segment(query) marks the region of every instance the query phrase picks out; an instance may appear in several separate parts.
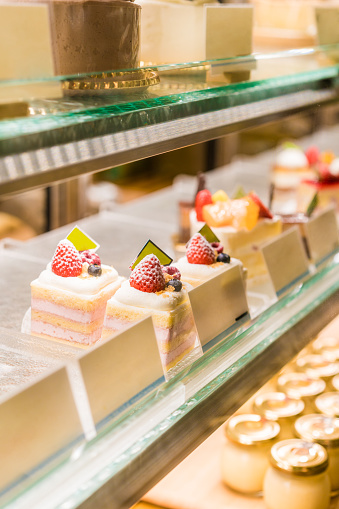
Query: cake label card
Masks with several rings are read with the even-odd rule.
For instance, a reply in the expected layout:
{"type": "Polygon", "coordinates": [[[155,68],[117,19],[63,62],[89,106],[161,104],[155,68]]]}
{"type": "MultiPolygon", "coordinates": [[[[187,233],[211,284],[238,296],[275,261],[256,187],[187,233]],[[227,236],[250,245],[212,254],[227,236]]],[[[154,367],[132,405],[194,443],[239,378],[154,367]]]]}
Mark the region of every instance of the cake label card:
{"type": "Polygon", "coordinates": [[[102,421],[133,398],[163,377],[163,371],[151,315],[103,343],[82,356],[79,361],[94,421],[96,426],[102,421]]]}
{"type": "Polygon", "coordinates": [[[293,227],[262,247],[262,251],[268,271],[277,295],[281,294],[303,277],[309,274],[309,269],[307,257],[299,231],[297,227],[293,227]]]}
{"type": "Polygon", "coordinates": [[[140,261],[146,256],[150,254],[154,254],[159,260],[161,264],[165,266],[169,265],[174,260],[169,257],[166,253],[153,242],[150,240],[148,240],[142,249],[129,267],[132,271],[140,261]]]}
{"type": "Polygon", "coordinates": [[[316,215],[303,225],[309,251],[313,262],[318,265],[337,250],[339,246],[339,234],[335,208],[332,207],[316,215]]]}
{"type": "Polygon", "coordinates": [[[194,288],[188,292],[199,337],[203,347],[210,341],[234,325],[237,319],[248,312],[248,305],[245,290],[241,265],[237,264],[194,288]]]}
{"type": "Polygon", "coordinates": [[[1,397],[0,404],[0,490],[21,478],[47,459],[69,445],[75,444],[76,439],[83,438],[82,429],[70,386],[66,368],[63,367],[12,396],[1,397]]]}
{"type": "MultiPolygon", "coordinates": [[[[205,44],[206,60],[230,58],[240,56],[249,56],[252,52],[253,9],[253,6],[247,5],[213,4],[208,4],[204,6],[206,39],[205,44]]],[[[237,61],[227,64],[223,62],[213,64],[211,70],[213,74],[245,72],[255,68],[256,64],[254,58],[252,57],[242,61],[237,61]]]]}
{"type": "Polygon", "coordinates": [[[210,227],[206,224],[199,230],[198,234],[199,232],[209,243],[220,242],[219,238],[217,237],[210,227]]]}
{"type": "Polygon", "coordinates": [[[101,246],[96,242],[78,226],[75,226],[72,230],[67,236],[66,239],[73,243],[73,244],[78,251],[82,251],[89,250],[96,251],[101,246]]]}
{"type": "Polygon", "coordinates": [[[6,3],[0,5],[0,49],[0,80],[29,80],[40,79],[40,81],[16,85],[0,86],[0,102],[12,102],[16,100],[24,100],[33,98],[55,98],[62,97],[62,91],[60,81],[49,81],[45,79],[54,76],[52,47],[50,29],[48,4],[6,3]]]}

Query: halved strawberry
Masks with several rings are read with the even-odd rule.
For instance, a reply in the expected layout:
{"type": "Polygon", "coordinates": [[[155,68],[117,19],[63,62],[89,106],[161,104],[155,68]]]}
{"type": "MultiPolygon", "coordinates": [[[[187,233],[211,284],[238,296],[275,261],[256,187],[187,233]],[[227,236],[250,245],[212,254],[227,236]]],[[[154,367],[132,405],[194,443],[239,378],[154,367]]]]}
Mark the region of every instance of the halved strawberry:
{"type": "Polygon", "coordinates": [[[248,196],[259,206],[259,217],[272,219],[273,217],[272,213],[270,211],[262,202],[258,196],[254,192],[250,192],[248,196]]]}
{"type": "Polygon", "coordinates": [[[130,286],[138,290],[149,293],[154,293],[163,290],[165,287],[165,279],[161,264],[157,257],[153,253],[144,257],[133,270],[129,278],[130,286]]]}
{"type": "Polygon", "coordinates": [[[188,244],[186,252],[187,259],[189,263],[194,264],[204,264],[208,265],[213,264],[216,260],[216,256],[213,249],[210,244],[200,233],[196,233],[191,239],[188,244]]]}
{"type": "Polygon", "coordinates": [[[79,276],[82,272],[82,265],[83,265],[80,254],[75,247],[71,242],[67,240],[62,240],[58,245],[52,259],[51,266],[52,272],[59,276],[64,277],[75,277],[79,276]]]}
{"type": "Polygon", "coordinates": [[[212,196],[209,190],[205,189],[200,191],[199,191],[196,196],[195,203],[195,208],[197,216],[197,220],[199,221],[203,221],[203,219],[202,210],[204,205],[212,204],[213,203],[212,198],[212,196]]]}

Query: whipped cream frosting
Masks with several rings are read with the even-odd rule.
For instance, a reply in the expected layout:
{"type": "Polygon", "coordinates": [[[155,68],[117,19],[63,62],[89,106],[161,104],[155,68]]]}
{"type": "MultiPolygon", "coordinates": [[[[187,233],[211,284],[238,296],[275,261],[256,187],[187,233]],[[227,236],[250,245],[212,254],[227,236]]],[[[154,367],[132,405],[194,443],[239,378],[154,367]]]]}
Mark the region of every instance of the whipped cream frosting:
{"type": "Polygon", "coordinates": [[[100,277],[94,277],[86,274],[75,277],[65,277],[59,276],[52,272],[51,267],[51,263],[49,263],[44,271],[40,275],[36,281],[40,284],[50,287],[68,291],[84,295],[92,295],[98,292],[111,283],[117,281],[118,277],[118,272],[112,267],[105,265],[101,265],[103,272],[100,277]]]}
{"type": "Polygon", "coordinates": [[[285,149],[278,153],[276,160],[276,165],[279,166],[294,169],[292,168],[297,168],[308,167],[309,165],[307,158],[304,153],[301,149],[297,148],[290,147],[285,149]]]}
{"type": "Polygon", "coordinates": [[[211,277],[211,275],[216,275],[230,267],[236,264],[232,259],[230,264],[218,263],[213,264],[209,265],[199,264],[195,264],[189,263],[186,256],[179,258],[179,259],[174,265],[179,269],[183,276],[191,277],[196,278],[201,278],[203,279],[211,277]]]}
{"type": "Polygon", "coordinates": [[[161,292],[153,293],[149,293],[141,291],[131,286],[128,280],[123,282],[123,283],[114,296],[115,299],[122,304],[143,308],[166,311],[170,311],[175,309],[179,305],[187,299],[187,292],[184,286],[182,290],[178,292],[165,290],[161,292]]]}

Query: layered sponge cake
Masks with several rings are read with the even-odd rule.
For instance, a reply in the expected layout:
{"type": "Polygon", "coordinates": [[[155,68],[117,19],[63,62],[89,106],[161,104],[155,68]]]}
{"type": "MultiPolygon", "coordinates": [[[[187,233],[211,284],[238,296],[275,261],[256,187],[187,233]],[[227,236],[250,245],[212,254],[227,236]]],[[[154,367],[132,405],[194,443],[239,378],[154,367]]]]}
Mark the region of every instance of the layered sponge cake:
{"type": "Polygon", "coordinates": [[[242,263],[238,260],[230,257],[228,254],[223,252],[223,246],[217,242],[210,243],[199,233],[195,233],[187,244],[186,256],[180,258],[174,265],[179,270],[184,281],[195,287],[233,266],[238,265],[242,267],[242,263]]]}
{"type": "Polygon", "coordinates": [[[107,303],[106,315],[104,324],[103,337],[105,338],[112,334],[122,330],[151,314],[157,339],[161,360],[165,371],[170,370],[194,348],[198,338],[192,311],[185,286],[180,280],[180,272],[172,267],[162,267],[157,257],[152,253],[143,258],[133,270],[130,277],[107,303]]]}
{"type": "Polygon", "coordinates": [[[31,283],[31,334],[47,338],[64,340],[83,345],[90,345],[99,340],[101,336],[107,300],[113,295],[120,286],[124,278],[120,277],[114,268],[106,265],[102,265],[99,257],[96,253],[88,251],[79,252],[69,240],[63,240],[58,245],[52,260],[38,278],[31,283]]]}

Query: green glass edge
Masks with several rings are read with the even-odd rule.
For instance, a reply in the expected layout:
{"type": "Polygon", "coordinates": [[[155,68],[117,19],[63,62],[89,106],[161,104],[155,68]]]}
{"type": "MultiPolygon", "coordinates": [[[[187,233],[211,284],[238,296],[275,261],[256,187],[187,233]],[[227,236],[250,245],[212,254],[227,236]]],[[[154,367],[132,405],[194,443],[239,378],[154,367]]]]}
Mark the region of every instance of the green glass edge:
{"type": "MultiPolygon", "coordinates": [[[[308,278],[305,282],[296,287],[265,311],[245,330],[241,329],[225,337],[202,357],[194,362],[190,368],[185,370],[183,374],[179,374],[169,382],[165,383],[126,412],[109,424],[93,439],[82,446],[84,453],[96,446],[96,444],[112,434],[122,426],[138,419],[139,415],[151,408],[155,401],[157,402],[182,384],[182,380],[197,373],[227,351],[239,340],[256,332],[269,319],[294,301],[300,298],[306,293],[312,291],[312,287],[322,280],[328,274],[339,268],[339,258],[336,254],[324,268],[308,278]]],[[[200,390],[159,424],[152,429],[152,436],[147,439],[141,438],[111,463],[110,478],[114,475],[145,449],[165,431],[204,399],[208,397],[238,370],[257,355],[301,319],[307,315],[339,289],[339,276],[336,280],[323,294],[306,306],[298,313],[257,345],[200,390]],[[135,450],[136,444],[138,445],[136,454],[135,450]]],[[[75,508],[104,484],[99,474],[91,479],[90,487],[85,490],[83,486],[73,492],[72,500],[67,502],[69,509],[75,508]]],[[[47,469],[40,477],[28,486],[27,490],[32,489],[42,481],[71,461],[71,457],[66,457],[51,468],[47,469]]],[[[23,490],[12,498],[9,503],[13,503],[15,499],[24,496],[26,490],[23,490]]],[[[106,472],[109,467],[105,465],[106,472]]]]}
{"type": "Polygon", "coordinates": [[[301,73],[258,81],[245,82],[155,98],[150,98],[133,102],[106,106],[103,107],[50,115],[10,120],[4,120],[0,122],[0,155],[9,155],[105,135],[184,118],[198,114],[206,113],[277,97],[291,93],[306,90],[319,90],[329,86],[328,80],[334,88],[339,78],[339,65],[333,66],[301,73]]]}

